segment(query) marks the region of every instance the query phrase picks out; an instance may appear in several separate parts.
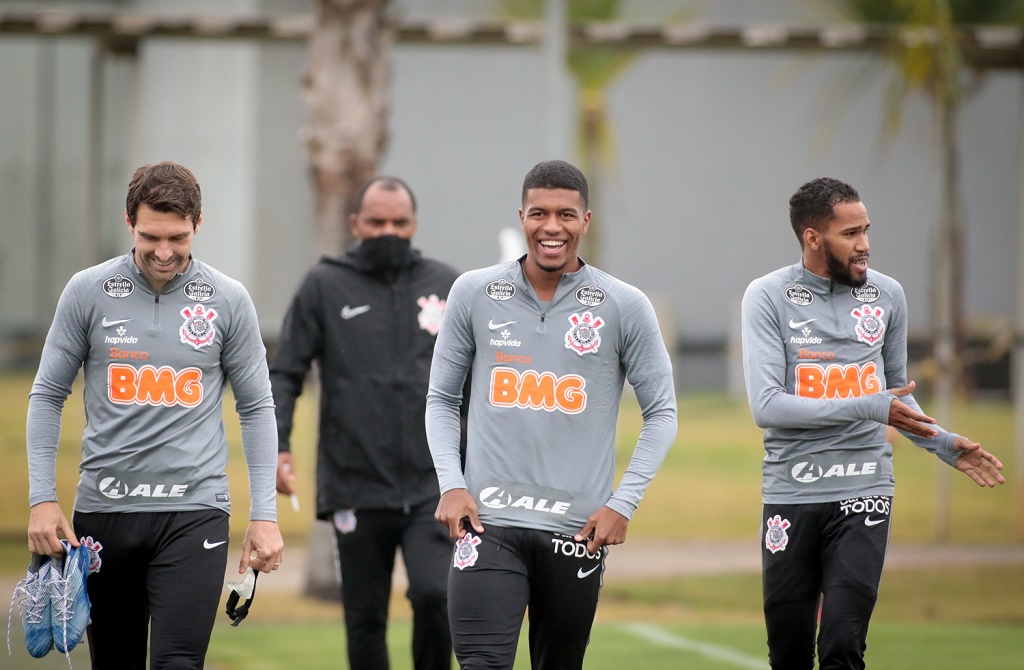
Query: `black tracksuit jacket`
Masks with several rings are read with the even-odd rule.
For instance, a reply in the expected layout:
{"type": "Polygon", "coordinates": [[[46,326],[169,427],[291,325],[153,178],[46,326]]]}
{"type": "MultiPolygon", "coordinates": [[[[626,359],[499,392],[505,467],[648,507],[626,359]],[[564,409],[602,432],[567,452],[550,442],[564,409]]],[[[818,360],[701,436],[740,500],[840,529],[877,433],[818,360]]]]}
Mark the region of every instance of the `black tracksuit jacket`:
{"type": "Polygon", "coordinates": [[[439,497],[438,484],[426,438],[424,420],[430,366],[439,320],[438,300],[445,300],[458,272],[443,263],[423,258],[419,251],[411,251],[407,263],[399,269],[375,274],[357,246],[339,258],[322,258],[306,275],[291,303],[284,322],[278,350],[270,372],[276,411],[280,451],[289,451],[295,402],[314,359],[318,362],[321,383],[318,444],[316,517],[327,520],[338,509],[405,509],[439,497]]]}

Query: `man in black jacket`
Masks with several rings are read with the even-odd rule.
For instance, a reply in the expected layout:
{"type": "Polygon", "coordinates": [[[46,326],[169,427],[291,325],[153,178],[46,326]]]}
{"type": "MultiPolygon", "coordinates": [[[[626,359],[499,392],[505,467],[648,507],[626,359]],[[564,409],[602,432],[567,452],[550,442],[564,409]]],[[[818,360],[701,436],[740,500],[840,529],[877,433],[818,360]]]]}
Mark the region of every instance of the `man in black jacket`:
{"type": "Polygon", "coordinates": [[[452,541],[432,517],[439,498],[438,483],[425,437],[424,412],[432,354],[448,292],[458,274],[452,267],[423,257],[409,245],[417,225],[415,197],[405,183],[396,178],[380,176],[367,181],[356,194],[349,223],[357,244],[340,258],[322,258],[304,278],[285,316],[278,353],[270,371],[279,433],[278,491],[291,494],[294,468],[290,439],[295,401],[313,361],[317,360],[321,380],[316,509],[317,518],[333,520],[340,560],[349,663],[353,670],[388,667],[385,633],[396,549],[400,546],[409,579],[408,594],[413,610],[413,656],[416,669],[451,668],[451,647],[446,598],[447,569],[452,557],[452,541]]]}

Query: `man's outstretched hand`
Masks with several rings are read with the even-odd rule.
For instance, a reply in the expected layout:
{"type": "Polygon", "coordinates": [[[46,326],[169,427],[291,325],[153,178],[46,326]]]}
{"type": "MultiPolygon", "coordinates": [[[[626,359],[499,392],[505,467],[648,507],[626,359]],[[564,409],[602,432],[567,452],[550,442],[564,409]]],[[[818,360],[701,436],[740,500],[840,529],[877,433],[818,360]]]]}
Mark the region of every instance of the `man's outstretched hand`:
{"type": "Polygon", "coordinates": [[[992,454],[983,449],[979,443],[975,443],[965,436],[959,436],[954,445],[962,451],[955,465],[956,468],[970,477],[980,486],[994,487],[998,484],[1005,484],[1005,478],[998,472],[1003,469],[1002,463],[992,454]]]}

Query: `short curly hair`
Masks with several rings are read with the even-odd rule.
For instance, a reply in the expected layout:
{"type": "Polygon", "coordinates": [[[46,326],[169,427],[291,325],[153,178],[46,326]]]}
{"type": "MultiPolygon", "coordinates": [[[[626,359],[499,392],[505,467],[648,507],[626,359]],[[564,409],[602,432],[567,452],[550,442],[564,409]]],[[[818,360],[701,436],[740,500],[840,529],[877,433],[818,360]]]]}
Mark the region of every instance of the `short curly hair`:
{"type": "Polygon", "coordinates": [[[855,188],[837,179],[825,177],[821,177],[803,184],[791,197],[789,202],[791,226],[803,247],[803,233],[808,227],[823,232],[827,223],[835,218],[834,205],[846,202],[860,202],[860,196],[855,188]]]}
{"type": "Polygon", "coordinates": [[[532,189],[561,189],[578,192],[584,209],[588,207],[588,182],[583,173],[573,165],[563,160],[553,160],[540,163],[533,167],[524,178],[521,197],[521,201],[525,203],[528,191],[532,189]]]}

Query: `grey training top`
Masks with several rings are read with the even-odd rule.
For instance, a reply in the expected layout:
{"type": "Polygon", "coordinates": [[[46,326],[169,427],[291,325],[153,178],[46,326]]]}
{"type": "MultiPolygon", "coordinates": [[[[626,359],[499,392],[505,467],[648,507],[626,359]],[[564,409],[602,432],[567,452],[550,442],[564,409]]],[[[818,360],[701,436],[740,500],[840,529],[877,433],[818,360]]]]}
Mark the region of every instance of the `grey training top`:
{"type": "Polygon", "coordinates": [[[551,302],[541,302],[523,273],[520,260],[462,274],[451,289],[433,357],[426,411],[427,436],[442,492],[466,487],[478,502],[482,523],[575,534],[593,512],[605,505],[630,518],[676,435],[677,417],[671,364],[650,301],[638,290],[589,265],[562,276],[551,302]],[[643,428],[618,488],[613,490],[616,425],[624,379],[633,386],[643,414],[643,428]],[[460,409],[463,381],[472,366],[465,475],[460,464],[460,409]]]}
{"type": "Polygon", "coordinates": [[[75,274],[62,292],[44,347],[38,372],[31,391],[27,423],[27,442],[30,482],[29,503],[56,501],[55,464],[62,409],[79,369],[84,366],[84,402],[87,420],[82,439],[82,458],[74,510],[85,512],[120,512],[230,509],[226,469],[228,454],[221,399],[230,380],[240,421],[251,496],[250,519],[276,521],[275,486],[277,451],[274,410],[264,349],[252,300],[240,283],[193,258],[185,272],[166,284],[160,294],[154,294],[129,253],[75,274]]]}
{"type": "MultiPolygon", "coordinates": [[[[903,289],[895,279],[869,269],[865,286],[853,288],[816,275],[798,263],[754,280],[746,290],[742,305],[742,349],[748,400],[756,424],[764,429],[763,502],[771,504],[831,502],[862,496],[894,494],[892,449],[884,435],[893,394],[886,390],[906,386],[907,305],[903,289]]],[[[903,434],[952,466],[961,452],[953,447],[958,436],[940,429],[935,439],[903,434]]],[[[912,395],[899,398],[916,411],[921,410],[912,395]]]]}

